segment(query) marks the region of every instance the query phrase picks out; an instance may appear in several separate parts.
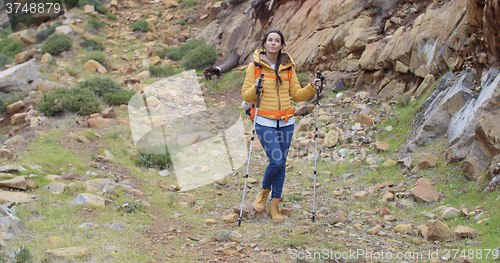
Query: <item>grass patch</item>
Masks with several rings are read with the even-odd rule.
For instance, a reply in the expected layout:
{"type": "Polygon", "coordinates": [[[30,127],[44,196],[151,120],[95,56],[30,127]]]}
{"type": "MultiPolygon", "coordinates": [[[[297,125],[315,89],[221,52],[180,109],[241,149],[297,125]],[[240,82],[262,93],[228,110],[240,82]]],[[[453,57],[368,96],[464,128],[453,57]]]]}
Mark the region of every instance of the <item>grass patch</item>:
{"type": "Polygon", "coordinates": [[[218,79],[208,80],[202,79],[202,83],[206,85],[209,89],[207,93],[214,93],[219,92],[225,90],[230,90],[234,89],[239,88],[243,85],[245,74],[245,72],[241,71],[232,70],[219,77],[218,79]]]}

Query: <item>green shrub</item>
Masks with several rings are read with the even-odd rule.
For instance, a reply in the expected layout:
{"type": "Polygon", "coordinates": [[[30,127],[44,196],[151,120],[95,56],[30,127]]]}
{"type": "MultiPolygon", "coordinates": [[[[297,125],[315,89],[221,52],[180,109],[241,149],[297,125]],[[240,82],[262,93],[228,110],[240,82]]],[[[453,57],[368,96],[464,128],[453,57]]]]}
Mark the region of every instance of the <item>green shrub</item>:
{"type": "Polygon", "coordinates": [[[112,20],[116,20],[115,21],[117,20],[117,16],[116,15],[111,13],[107,13],[106,16],[108,18],[112,20]]]}
{"type": "Polygon", "coordinates": [[[0,38],[5,38],[9,36],[9,35],[13,33],[10,27],[3,29],[0,33],[0,38]]]}
{"type": "Polygon", "coordinates": [[[105,93],[103,97],[105,102],[109,104],[116,105],[127,104],[132,97],[133,96],[134,96],[136,92],[131,90],[126,90],[122,89],[118,91],[113,93],[105,93]]]}
{"type": "Polygon", "coordinates": [[[17,54],[21,52],[22,52],[23,44],[22,42],[14,41],[13,41],[8,44],[4,46],[0,46],[1,47],[3,47],[0,53],[5,55],[9,57],[13,57],[17,54]]]}
{"type": "Polygon", "coordinates": [[[165,49],[162,49],[154,51],[154,55],[158,56],[162,59],[164,59],[167,55],[167,50],[165,49]]]}
{"type": "Polygon", "coordinates": [[[133,31],[137,31],[146,32],[151,31],[151,29],[145,20],[139,20],[131,24],[131,26],[130,26],[133,31]]]}
{"type": "Polygon", "coordinates": [[[72,43],[72,41],[70,37],[64,34],[56,34],[51,36],[43,43],[42,48],[42,54],[47,53],[51,54],[52,55],[58,55],[63,52],[71,49],[72,43]]]}
{"type": "Polygon", "coordinates": [[[86,88],[90,90],[99,96],[102,96],[107,93],[113,93],[118,91],[122,89],[120,85],[111,79],[110,78],[102,77],[94,77],[78,84],[78,87],[82,88],[86,88]]]}
{"type": "Polygon", "coordinates": [[[95,7],[102,5],[102,2],[99,0],[81,0],[78,2],[80,7],[82,8],[86,5],[93,5],[95,7]]]}
{"type": "Polygon", "coordinates": [[[0,68],[6,67],[4,66],[12,62],[13,60],[13,58],[5,55],[4,54],[0,54],[0,68]]]}
{"type": "Polygon", "coordinates": [[[78,75],[77,71],[73,68],[70,68],[65,71],[71,76],[76,78],[78,75]]]}
{"type": "Polygon", "coordinates": [[[102,42],[96,40],[85,38],[87,37],[82,36],[81,39],[83,40],[83,44],[82,44],[85,49],[90,50],[104,50],[105,48],[102,42]]]}
{"type": "Polygon", "coordinates": [[[199,69],[211,65],[216,62],[217,58],[217,51],[214,47],[207,45],[203,45],[194,49],[188,53],[183,57],[182,64],[184,68],[189,69],[199,69]]]}
{"type": "Polygon", "coordinates": [[[84,63],[90,60],[91,59],[96,61],[100,63],[101,64],[103,64],[106,58],[106,54],[102,52],[94,52],[85,57],[84,62],[84,63]]]}
{"type": "Polygon", "coordinates": [[[56,22],[49,25],[44,29],[39,32],[36,33],[35,36],[37,40],[38,43],[41,43],[51,35],[55,32],[55,28],[63,24],[62,23],[61,21],[56,21],[56,22]]]}
{"type": "Polygon", "coordinates": [[[155,66],[150,66],[148,69],[153,77],[166,77],[174,75],[178,73],[175,69],[169,66],[165,67],[155,66]]]}
{"type": "Polygon", "coordinates": [[[91,90],[83,88],[76,87],[69,90],[69,91],[64,98],[64,105],[67,110],[71,112],[75,113],[79,115],[88,115],[94,113],[98,113],[100,110],[100,105],[99,100],[91,90]]]}
{"type": "Polygon", "coordinates": [[[87,28],[92,29],[98,30],[105,27],[106,26],[105,22],[101,21],[98,19],[94,17],[90,17],[87,22],[86,25],[87,28]]]}
{"type": "Polygon", "coordinates": [[[200,46],[206,45],[206,43],[202,40],[192,40],[188,41],[179,47],[168,48],[166,54],[167,58],[168,58],[175,61],[183,60],[182,59],[189,51],[194,49],[200,46]]]}
{"type": "Polygon", "coordinates": [[[230,4],[235,5],[239,4],[243,2],[243,0],[229,0],[229,2],[230,4]]]}
{"type": "Polygon", "coordinates": [[[68,89],[62,87],[58,87],[48,93],[44,94],[42,99],[37,105],[37,109],[49,116],[58,116],[63,114],[65,110],[64,103],[64,96],[68,93],[68,89]]]}
{"type": "Polygon", "coordinates": [[[137,159],[135,161],[135,165],[147,168],[153,168],[161,170],[167,169],[169,164],[171,164],[170,154],[149,154],[141,153],[137,159]]]}
{"type": "Polygon", "coordinates": [[[192,0],[188,0],[184,2],[182,8],[190,8],[196,6],[198,3],[198,1],[192,0]]]}
{"type": "Polygon", "coordinates": [[[141,200],[123,204],[118,206],[118,209],[127,213],[134,213],[137,211],[141,212],[145,212],[147,209],[147,208],[141,200]]]}
{"type": "Polygon", "coordinates": [[[21,246],[20,249],[15,255],[14,261],[17,263],[26,263],[33,262],[33,257],[28,248],[21,246]]]}
{"type": "Polygon", "coordinates": [[[101,5],[103,4],[97,6],[96,5],[95,10],[98,12],[102,14],[106,14],[105,15],[109,13],[108,7],[107,9],[104,5],[101,5]]]}
{"type": "Polygon", "coordinates": [[[90,115],[88,114],[99,112],[100,108],[99,100],[93,92],[84,88],[76,87],[68,90],[68,89],[62,87],[58,87],[50,92],[45,94],[41,102],[37,104],[37,108],[42,112],[49,116],[55,116],[62,115],[65,111],[76,113],[80,115],[90,115]]]}
{"type": "Polygon", "coordinates": [[[300,72],[302,73],[297,73],[297,77],[302,87],[304,87],[308,84],[306,82],[309,74],[311,73],[309,72],[300,72]]]}

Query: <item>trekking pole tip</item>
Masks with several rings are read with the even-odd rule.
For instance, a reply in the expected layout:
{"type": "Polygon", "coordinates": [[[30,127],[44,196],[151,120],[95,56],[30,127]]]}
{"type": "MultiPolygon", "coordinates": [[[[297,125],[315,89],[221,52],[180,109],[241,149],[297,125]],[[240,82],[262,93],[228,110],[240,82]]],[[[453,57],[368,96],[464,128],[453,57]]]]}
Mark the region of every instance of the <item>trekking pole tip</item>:
{"type": "Polygon", "coordinates": [[[238,219],[238,227],[242,226],[241,225],[242,218],[240,216],[238,219]]]}

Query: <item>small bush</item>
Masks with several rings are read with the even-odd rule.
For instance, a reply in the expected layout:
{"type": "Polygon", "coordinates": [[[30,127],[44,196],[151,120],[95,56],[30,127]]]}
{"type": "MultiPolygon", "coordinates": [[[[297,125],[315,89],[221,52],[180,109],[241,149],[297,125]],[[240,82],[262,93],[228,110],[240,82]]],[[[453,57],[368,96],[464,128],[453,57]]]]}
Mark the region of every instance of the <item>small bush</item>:
{"type": "Polygon", "coordinates": [[[96,5],[95,10],[98,12],[105,15],[109,13],[108,7],[107,9],[104,5],[101,5],[103,4],[97,6],[96,5]]]}
{"type": "Polygon", "coordinates": [[[182,60],[183,57],[190,51],[200,46],[203,46],[207,44],[202,40],[192,40],[188,41],[179,47],[175,48],[168,48],[166,52],[167,59],[168,58],[177,61],[182,60]]]}
{"type": "Polygon", "coordinates": [[[141,153],[139,157],[135,160],[135,165],[140,166],[147,168],[153,168],[161,170],[167,169],[168,165],[171,164],[170,154],[149,154],[141,153]]]}
{"type": "Polygon", "coordinates": [[[64,34],[56,34],[51,36],[43,43],[42,48],[42,54],[47,53],[51,54],[52,55],[58,55],[63,52],[71,49],[72,43],[72,41],[70,37],[64,34]]]}
{"type": "Polygon", "coordinates": [[[178,73],[175,69],[169,66],[165,67],[155,66],[150,66],[148,69],[153,77],[166,77],[174,75],[178,73]]]}
{"type": "Polygon", "coordinates": [[[5,55],[4,54],[0,54],[0,68],[6,67],[4,66],[12,62],[13,60],[13,58],[5,55]]]}
{"type": "Polygon", "coordinates": [[[134,96],[136,92],[131,90],[127,90],[121,89],[122,90],[112,93],[105,93],[103,97],[105,102],[109,104],[116,105],[127,104],[132,97],[133,96],[134,96]]]}
{"type": "Polygon", "coordinates": [[[133,31],[137,31],[146,32],[151,31],[151,29],[145,20],[139,20],[131,24],[131,26],[130,26],[133,31]]]}
{"type": "Polygon", "coordinates": [[[64,98],[64,105],[67,110],[71,112],[75,113],[79,115],[88,115],[94,113],[98,113],[100,110],[100,105],[99,100],[92,91],[88,89],[75,87],[69,90],[69,91],[64,98]]]}
{"type": "Polygon", "coordinates": [[[158,56],[162,59],[164,59],[167,55],[167,50],[165,49],[159,49],[161,50],[156,50],[154,53],[154,55],[158,56]]]}
{"type": "Polygon", "coordinates": [[[55,32],[55,28],[63,24],[62,23],[61,21],[56,21],[56,22],[49,25],[44,29],[39,32],[36,33],[35,36],[37,40],[38,43],[41,43],[51,35],[55,32]]]}
{"type": "Polygon", "coordinates": [[[119,210],[123,211],[127,213],[134,213],[137,211],[141,212],[145,212],[147,208],[146,207],[143,202],[139,200],[140,201],[129,202],[131,203],[126,203],[122,205],[118,206],[119,210]]]}
{"type": "Polygon", "coordinates": [[[198,1],[192,0],[187,0],[187,1],[183,3],[183,8],[190,8],[196,6],[198,3],[198,1]]]}
{"type": "Polygon", "coordinates": [[[105,48],[102,42],[96,40],[85,38],[87,37],[82,36],[81,38],[83,41],[83,43],[82,44],[85,49],[90,50],[104,50],[105,48]]]}
{"type": "Polygon", "coordinates": [[[92,59],[100,63],[101,64],[103,64],[106,58],[106,54],[102,52],[94,52],[85,57],[84,62],[84,63],[92,59]]]}
{"type": "Polygon", "coordinates": [[[94,77],[78,84],[78,87],[82,88],[86,88],[90,90],[99,96],[102,96],[107,93],[113,93],[118,91],[122,89],[120,85],[111,79],[110,78],[98,77],[94,77]]]}
{"type": "Polygon", "coordinates": [[[5,38],[9,36],[9,35],[13,33],[10,27],[9,27],[5,29],[3,29],[0,33],[0,38],[5,38]]]}
{"type": "Polygon", "coordinates": [[[300,72],[302,73],[297,73],[297,77],[301,86],[304,87],[308,84],[306,83],[309,73],[310,72],[300,72]]]}
{"type": "Polygon", "coordinates": [[[64,98],[68,91],[66,88],[61,87],[57,87],[52,91],[44,95],[42,99],[37,105],[37,109],[49,116],[58,116],[63,114],[65,110],[64,103],[64,98]]]}
{"type": "Polygon", "coordinates": [[[69,68],[71,69],[67,69],[66,72],[71,76],[76,78],[78,75],[77,71],[73,68],[69,68]]]}
{"type": "Polygon", "coordinates": [[[217,51],[214,47],[207,45],[203,45],[198,47],[186,54],[183,58],[182,64],[184,68],[189,69],[199,69],[211,65],[216,62],[217,58],[217,51]]]}
{"type": "Polygon", "coordinates": [[[107,13],[106,16],[108,18],[115,21],[117,20],[117,16],[116,15],[111,13],[107,13]]]}
{"type": "Polygon", "coordinates": [[[67,88],[59,87],[48,93],[45,94],[41,102],[37,104],[37,108],[42,112],[49,116],[58,116],[67,111],[79,114],[80,115],[90,115],[88,114],[99,112],[100,108],[99,100],[92,91],[83,88],[77,87],[68,90],[67,88]]]}
{"type": "Polygon", "coordinates": [[[33,257],[28,248],[21,246],[20,250],[16,253],[14,260],[17,263],[24,263],[33,262],[33,257]]]}
{"type": "Polygon", "coordinates": [[[94,17],[90,17],[87,22],[86,25],[89,29],[93,29],[98,30],[102,28],[106,27],[106,26],[105,22],[101,21],[98,19],[94,17]]]}
{"type": "Polygon", "coordinates": [[[9,57],[13,57],[17,54],[21,52],[22,52],[23,44],[22,42],[14,41],[13,41],[8,44],[4,46],[0,46],[1,47],[3,47],[0,53],[5,55],[9,57]]]}
{"type": "Polygon", "coordinates": [[[99,0],[81,0],[78,2],[80,7],[82,8],[86,5],[93,5],[95,7],[102,5],[102,2],[99,0]]]}
{"type": "Polygon", "coordinates": [[[229,0],[229,2],[230,4],[235,5],[239,4],[243,2],[243,0],[229,0]]]}

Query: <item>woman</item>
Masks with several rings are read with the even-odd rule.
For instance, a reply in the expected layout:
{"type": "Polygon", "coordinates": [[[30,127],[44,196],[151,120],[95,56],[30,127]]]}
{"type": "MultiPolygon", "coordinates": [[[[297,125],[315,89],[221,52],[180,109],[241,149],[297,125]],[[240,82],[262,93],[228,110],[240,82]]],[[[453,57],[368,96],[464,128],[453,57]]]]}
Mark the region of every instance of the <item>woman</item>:
{"type": "Polygon", "coordinates": [[[279,205],[285,177],[286,160],[293,134],[295,118],[290,96],[297,101],[303,101],[314,95],[321,84],[321,79],[316,79],[304,88],[301,87],[294,69],[294,63],[290,55],[282,51],[285,41],[282,33],[278,30],[270,30],[261,42],[264,49],[257,49],[254,53],[254,60],[246,70],[246,75],[242,90],[242,98],[247,104],[256,101],[256,78],[261,73],[265,74],[256,123],[256,132],[269,160],[269,164],[266,168],[262,182],[262,187],[254,203],[254,209],[258,212],[264,212],[268,196],[272,189],[269,212],[274,222],[280,222],[284,220],[279,211],[279,205]]]}

